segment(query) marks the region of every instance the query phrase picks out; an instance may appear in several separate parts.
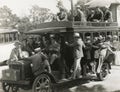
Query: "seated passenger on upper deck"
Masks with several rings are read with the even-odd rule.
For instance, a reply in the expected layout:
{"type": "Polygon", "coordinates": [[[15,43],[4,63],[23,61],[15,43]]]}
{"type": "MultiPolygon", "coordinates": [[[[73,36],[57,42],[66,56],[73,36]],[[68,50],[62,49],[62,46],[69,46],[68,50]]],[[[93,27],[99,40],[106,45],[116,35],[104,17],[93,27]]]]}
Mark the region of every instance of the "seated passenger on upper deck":
{"type": "Polygon", "coordinates": [[[107,22],[113,22],[112,13],[108,8],[104,7],[104,21],[107,22]]]}
{"type": "Polygon", "coordinates": [[[89,10],[89,13],[87,17],[87,21],[93,22],[94,20],[95,11],[93,10],[89,10]]]}
{"type": "Polygon", "coordinates": [[[58,13],[57,14],[57,21],[68,21],[67,17],[67,13],[65,9],[63,7],[59,7],[60,12],[58,13]]]}
{"type": "Polygon", "coordinates": [[[85,15],[81,9],[81,6],[77,5],[76,8],[74,20],[77,21],[86,22],[86,18],[85,15]]]}
{"type": "Polygon", "coordinates": [[[103,14],[102,10],[98,7],[96,7],[94,16],[93,19],[94,17],[94,22],[99,22],[103,21],[103,14]]]}

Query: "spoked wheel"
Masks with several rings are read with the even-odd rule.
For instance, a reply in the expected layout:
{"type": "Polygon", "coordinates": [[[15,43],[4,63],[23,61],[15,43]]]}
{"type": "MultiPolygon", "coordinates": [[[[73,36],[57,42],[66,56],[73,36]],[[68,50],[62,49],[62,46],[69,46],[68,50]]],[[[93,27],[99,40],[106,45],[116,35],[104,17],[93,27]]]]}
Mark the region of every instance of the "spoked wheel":
{"type": "Polygon", "coordinates": [[[3,84],[2,82],[2,85],[4,92],[18,92],[18,87],[16,86],[14,86],[4,82],[3,84]]]}
{"type": "Polygon", "coordinates": [[[18,92],[19,88],[16,86],[12,86],[11,88],[12,92],[18,92]]]}
{"type": "Polygon", "coordinates": [[[33,84],[32,91],[33,92],[53,92],[52,89],[51,84],[51,80],[49,76],[45,74],[42,74],[36,78],[33,84]]]}
{"type": "Polygon", "coordinates": [[[9,92],[10,88],[10,85],[8,83],[4,82],[3,84],[2,82],[2,85],[4,92],[9,92]]]}
{"type": "Polygon", "coordinates": [[[108,73],[109,69],[107,62],[106,64],[105,62],[102,66],[100,73],[97,73],[97,76],[100,81],[101,81],[105,80],[108,76],[109,72],[108,73]]]}

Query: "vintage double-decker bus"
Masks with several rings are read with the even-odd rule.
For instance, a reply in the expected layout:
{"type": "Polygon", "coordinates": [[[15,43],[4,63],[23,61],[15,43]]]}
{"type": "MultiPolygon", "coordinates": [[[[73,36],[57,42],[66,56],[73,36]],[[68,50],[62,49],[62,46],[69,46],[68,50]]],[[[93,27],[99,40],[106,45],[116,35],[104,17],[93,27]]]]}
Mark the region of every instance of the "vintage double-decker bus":
{"type": "MultiPolygon", "coordinates": [[[[51,91],[55,89],[54,88],[53,84],[60,83],[61,77],[63,75],[68,77],[65,78],[68,78],[69,74],[66,73],[69,73],[65,71],[65,68],[64,63],[71,68],[72,68],[73,62],[73,55],[72,51],[73,51],[71,47],[68,47],[64,49],[67,54],[65,58],[65,63],[63,59],[62,61],[63,56],[61,52],[60,53],[60,57],[54,62],[58,62],[51,66],[52,72],[50,73],[45,70],[47,69],[43,69],[41,66],[38,70],[36,75],[35,71],[34,74],[31,69],[30,64],[26,63],[26,61],[24,60],[22,60],[17,63],[17,61],[15,64],[11,64],[11,66],[9,70],[3,70],[3,76],[1,80],[1,81],[3,85],[3,89],[5,92],[9,92],[9,91],[11,87],[13,92],[17,92],[19,87],[20,88],[25,89],[25,90],[32,89],[33,92],[53,92],[51,91]],[[15,76],[11,76],[11,74],[13,75],[15,76]],[[20,62],[22,62],[23,63],[18,63],[20,62]],[[27,70],[26,68],[27,66],[27,70]],[[27,71],[28,70],[30,71],[27,71]]],[[[71,42],[69,43],[73,42],[74,36],[72,35],[76,32],[80,34],[84,42],[85,37],[87,36],[91,36],[92,39],[96,36],[102,35],[106,37],[108,35],[118,35],[119,29],[117,25],[117,23],[106,23],[102,22],[98,23],[92,22],[88,22],[84,23],[80,22],[62,21],[58,22],[57,21],[55,22],[51,22],[39,24],[36,29],[28,31],[26,34],[29,35],[35,35],[48,36],[51,34],[57,35],[55,36],[58,38],[55,38],[59,41],[61,49],[65,48],[63,43],[66,41],[71,42]]],[[[107,77],[108,73],[108,66],[106,62],[104,62],[102,69],[101,67],[101,72],[98,74],[97,72],[97,76],[99,80],[103,80],[107,77]]],[[[80,78],[81,82],[82,81],[86,80],[86,78],[80,78]]],[[[70,81],[72,80],[67,80],[70,81]]],[[[48,39],[50,39],[49,37],[48,39]]]]}

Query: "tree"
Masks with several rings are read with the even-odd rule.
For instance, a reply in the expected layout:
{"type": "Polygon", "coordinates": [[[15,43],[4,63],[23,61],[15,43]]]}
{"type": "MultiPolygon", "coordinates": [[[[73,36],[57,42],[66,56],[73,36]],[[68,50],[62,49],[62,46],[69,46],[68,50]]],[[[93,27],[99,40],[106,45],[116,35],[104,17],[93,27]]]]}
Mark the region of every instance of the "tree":
{"type": "Polygon", "coordinates": [[[6,6],[4,6],[0,8],[0,26],[3,27],[13,27],[13,29],[16,25],[19,19],[16,15],[17,14],[12,14],[12,11],[6,6]]]}
{"type": "Polygon", "coordinates": [[[31,29],[32,29],[32,23],[30,21],[29,17],[25,16],[26,17],[21,18],[18,23],[17,27],[20,32],[25,32],[31,29]]]}
{"type": "Polygon", "coordinates": [[[33,8],[30,9],[30,16],[29,16],[31,21],[34,23],[42,23],[48,20],[51,20],[49,19],[53,17],[50,17],[54,14],[50,13],[50,10],[46,8],[42,8],[37,5],[35,5],[31,7],[33,8]]]}

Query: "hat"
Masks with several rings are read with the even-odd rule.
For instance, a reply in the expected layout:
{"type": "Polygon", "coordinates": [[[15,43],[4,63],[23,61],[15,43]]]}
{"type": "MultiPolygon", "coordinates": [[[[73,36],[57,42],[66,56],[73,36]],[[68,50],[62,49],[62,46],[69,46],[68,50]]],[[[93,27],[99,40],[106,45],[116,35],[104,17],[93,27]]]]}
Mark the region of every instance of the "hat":
{"type": "Polygon", "coordinates": [[[80,37],[80,34],[78,33],[74,33],[74,37],[80,37]]]}
{"type": "Polygon", "coordinates": [[[103,39],[103,36],[101,34],[98,38],[99,40],[103,39]]]}
{"type": "Polygon", "coordinates": [[[90,40],[92,38],[90,36],[86,36],[86,39],[90,40]]]}
{"type": "Polygon", "coordinates": [[[81,9],[81,7],[82,6],[78,5],[75,7],[81,9]]]}
{"type": "Polygon", "coordinates": [[[117,35],[113,35],[113,38],[118,38],[118,36],[117,35]]]}
{"type": "Polygon", "coordinates": [[[17,45],[21,45],[21,42],[17,41],[13,44],[16,46],[17,45]]]}
{"type": "Polygon", "coordinates": [[[40,46],[39,48],[37,48],[36,47],[35,52],[40,52],[41,50],[40,46]]]}
{"type": "Polygon", "coordinates": [[[56,36],[52,34],[51,33],[50,37],[53,38],[56,36]]]}
{"type": "Polygon", "coordinates": [[[27,37],[30,39],[33,39],[33,37],[31,36],[27,37]]]}
{"type": "Polygon", "coordinates": [[[109,35],[106,37],[113,38],[111,37],[113,36],[109,35]]]}
{"type": "Polygon", "coordinates": [[[115,34],[113,37],[113,40],[117,40],[118,38],[117,34],[116,36],[115,34]]]}

